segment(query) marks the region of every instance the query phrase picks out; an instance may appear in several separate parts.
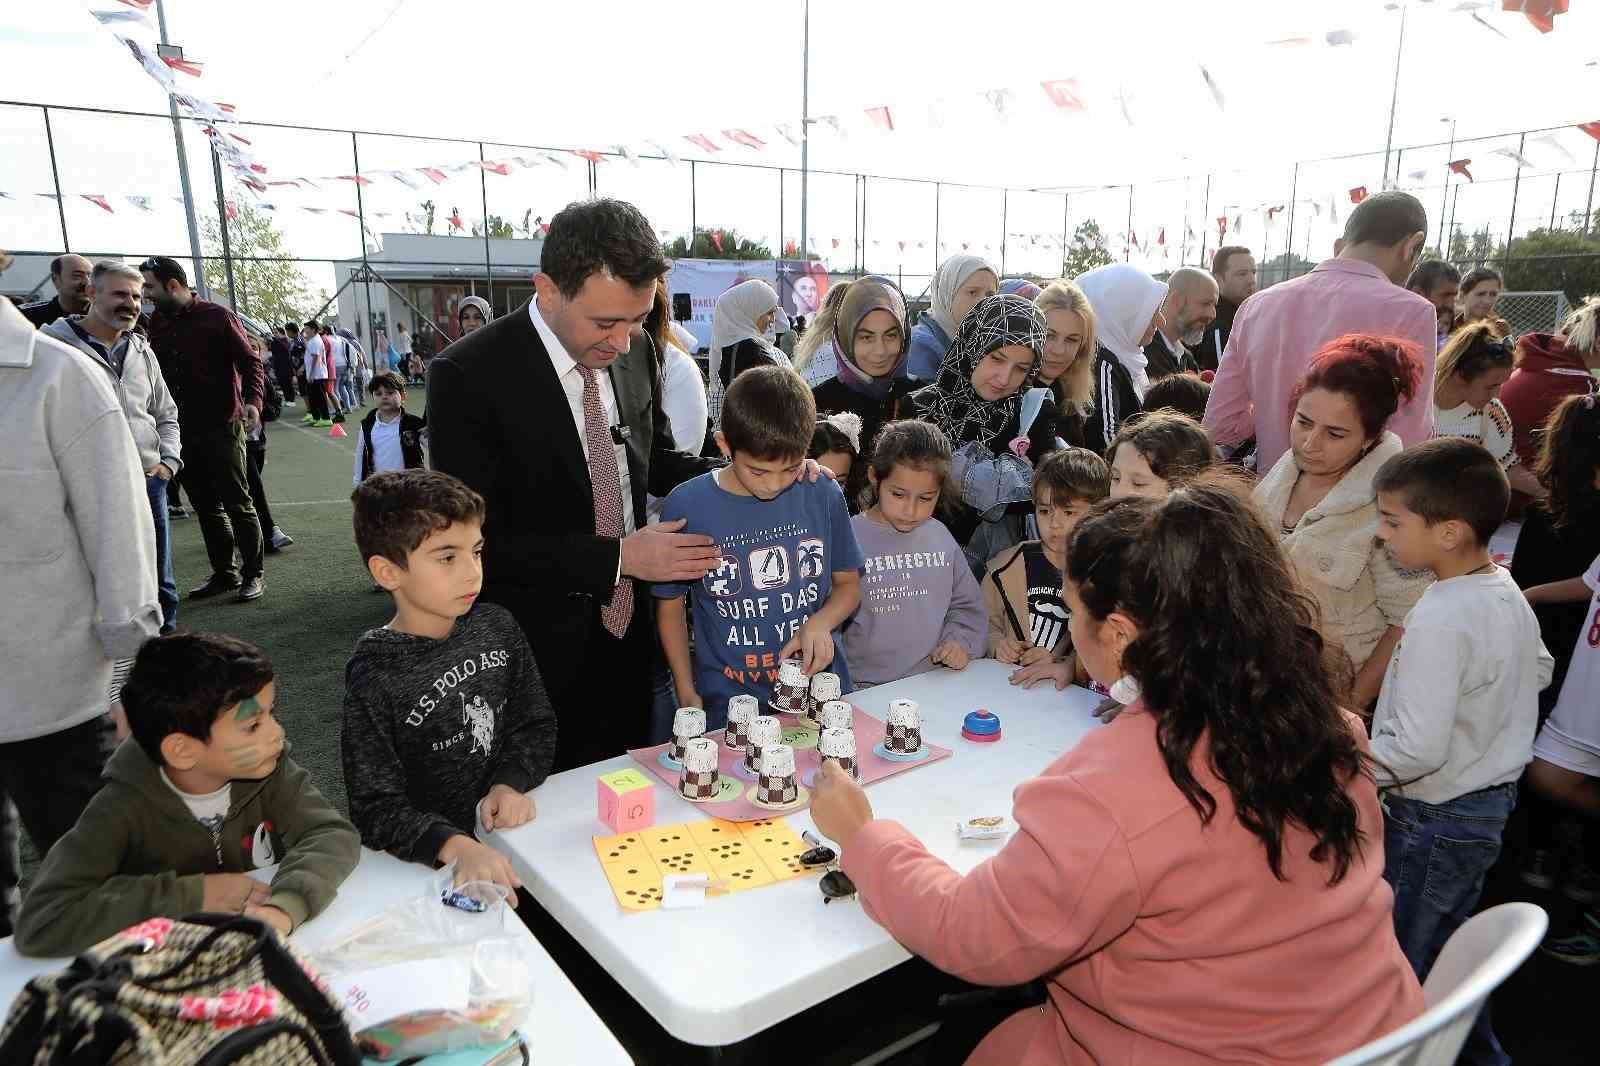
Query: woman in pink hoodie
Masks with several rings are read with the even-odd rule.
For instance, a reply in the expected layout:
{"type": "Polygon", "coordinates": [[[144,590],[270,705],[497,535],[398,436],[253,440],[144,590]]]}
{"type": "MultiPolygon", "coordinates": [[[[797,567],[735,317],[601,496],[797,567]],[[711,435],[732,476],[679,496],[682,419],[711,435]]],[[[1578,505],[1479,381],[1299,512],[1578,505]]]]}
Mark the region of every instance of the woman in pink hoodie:
{"type": "Polygon", "coordinates": [[[868,912],[909,949],[960,978],[993,986],[1047,979],[1049,1002],[1014,1015],[987,1036],[968,1061],[975,1064],[1212,1063],[1322,1064],[1420,1015],[1424,998],[1392,932],[1392,893],[1383,878],[1382,820],[1361,724],[1339,708],[1311,602],[1297,590],[1276,537],[1232,489],[1202,480],[1158,501],[1132,498],[1104,502],[1080,522],[1069,547],[1064,590],[1074,645],[1091,676],[1143,692],[1127,710],[1015,791],[1016,834],[998,854],[963,878],[892,820],[875,820],[865,794],[844,776],[829,773],[815,793],[812,814],[819,829],[842,846],[842,864],[868,912]]]}

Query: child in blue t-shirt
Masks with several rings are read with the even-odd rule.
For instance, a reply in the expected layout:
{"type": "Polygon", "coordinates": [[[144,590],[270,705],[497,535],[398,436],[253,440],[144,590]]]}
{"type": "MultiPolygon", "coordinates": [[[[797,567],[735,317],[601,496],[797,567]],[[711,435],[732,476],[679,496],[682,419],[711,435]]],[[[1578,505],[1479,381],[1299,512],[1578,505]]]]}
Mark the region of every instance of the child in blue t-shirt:
{"type": "Polygon", "coordinates": [[[817,418],[812,394],[799,375],[786,367],[766,366],[741,372],[725,392],[717,443],[731,465],[681,484],[665,499],[662,521],[688,520],[682,532],[709,535],[721,551],[721,563],[699,582],[656,584],[657,626],[680,706],[704,707],[710,729],[725,725],[729,697],[748,692],[765,705],[784,658],[802,658],[806,675],[827,669],[839,675],[844,693],[852,689],[847,663],[834,635],[859,604],[861,556],[841,489],[831,481],[800,478],[817,418]],[[691,665],[685,597],[692,599],[696,645],[691,665]]]}

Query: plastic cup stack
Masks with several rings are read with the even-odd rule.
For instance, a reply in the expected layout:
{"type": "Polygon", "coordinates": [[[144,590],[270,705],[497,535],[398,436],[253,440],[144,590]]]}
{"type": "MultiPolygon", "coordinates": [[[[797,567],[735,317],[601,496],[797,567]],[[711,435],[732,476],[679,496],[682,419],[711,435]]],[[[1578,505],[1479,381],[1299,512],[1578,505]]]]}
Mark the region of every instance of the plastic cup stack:
{"type": "Polygon", "coordinates": [[[782,738],[781,725],[775,716],[761,715],[752,719],[745,755],[745,767],[750,773],[761,774],[763,767],[763,749],[781,744],[782,738]]]}
{"type": "Polygon", "coordinates": [[[676,710],[672,730],[673,734],[670,753],[674,760],[681,762],[684,756],[685,746],[688,740],[702,736],[706,730],[706,714],[703,709],[695,707],[681,707],[676,710]]]}

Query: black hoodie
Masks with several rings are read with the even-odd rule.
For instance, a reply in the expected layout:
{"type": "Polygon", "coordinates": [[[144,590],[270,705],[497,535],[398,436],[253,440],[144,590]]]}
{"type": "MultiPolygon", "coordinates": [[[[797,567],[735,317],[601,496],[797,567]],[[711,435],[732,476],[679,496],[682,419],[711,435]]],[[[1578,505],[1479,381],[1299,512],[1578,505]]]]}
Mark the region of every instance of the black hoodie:
{"type": "Polygon", "coordinates": [[[493,604],[479,604],[457,620],[449,636],[441,640],[377,628],[360,637],[348,666],[339,741],[351,814],[365,844],[409,861],[435,863],[439,849],[452,835],[473,833],[478,803],[496,783],[524,792],[543,782],[554,760],[557,724],[528,644],[510,612],[493,604]]]}

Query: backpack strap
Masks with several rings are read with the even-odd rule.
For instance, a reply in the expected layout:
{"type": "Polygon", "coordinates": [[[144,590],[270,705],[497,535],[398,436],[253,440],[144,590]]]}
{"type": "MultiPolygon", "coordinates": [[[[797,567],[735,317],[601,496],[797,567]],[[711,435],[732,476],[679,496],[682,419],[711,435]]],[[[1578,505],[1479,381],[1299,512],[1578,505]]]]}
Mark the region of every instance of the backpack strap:
{"type": "Polygon", "coordinates": [[[1045,401],[1050,396],[1050,389],[1043,387],[1036,387],[1027,390],[1023,395],[1019,425],[1019,436],[1027,436],[1032,425],[1039,415],[1045,401]]]}

